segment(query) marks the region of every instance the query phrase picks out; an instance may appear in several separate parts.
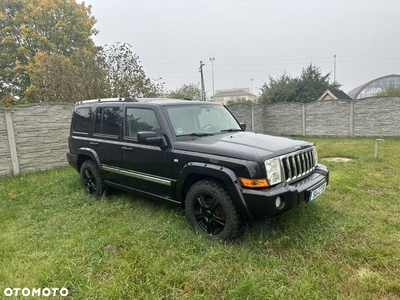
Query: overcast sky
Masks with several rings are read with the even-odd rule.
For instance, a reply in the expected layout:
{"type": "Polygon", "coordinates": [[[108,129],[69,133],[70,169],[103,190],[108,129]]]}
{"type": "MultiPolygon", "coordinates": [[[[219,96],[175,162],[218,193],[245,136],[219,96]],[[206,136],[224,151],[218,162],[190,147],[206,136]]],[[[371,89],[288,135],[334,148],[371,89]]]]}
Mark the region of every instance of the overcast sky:
{"type": "Polygon", "coordinates": [[[320,67],[323,74],[331,73],[332,82],[335,74],[337,81],[343,85],[342,90],[346,92],[370,80],[389,74],[400,74],[400,0],[225,0],[90,0],[85,3],[92,5],[92,12],[98,21],[95,27],[101,32],[93,39],[97,45],[111,44],[117,42],[126,42],[131,44],[134,52],[138,55],[147,75],[153,78],[161,77],[167,90],[174,90],[184,84],[200,83],[199,63],[203,60],[205,85],[208,96],[212,96],[212,64],[209,58],[215,58],[213,64],[215,90],[222,89],[252,87],[252,92],[257,95],[262,84],[269,81],[269,76],[278,77],[285,71],[295,77],[299,76],[303,68],[312,63],[320,67]],[[334,70],[334,55],[336,55],[336,74],[334,70]]]}

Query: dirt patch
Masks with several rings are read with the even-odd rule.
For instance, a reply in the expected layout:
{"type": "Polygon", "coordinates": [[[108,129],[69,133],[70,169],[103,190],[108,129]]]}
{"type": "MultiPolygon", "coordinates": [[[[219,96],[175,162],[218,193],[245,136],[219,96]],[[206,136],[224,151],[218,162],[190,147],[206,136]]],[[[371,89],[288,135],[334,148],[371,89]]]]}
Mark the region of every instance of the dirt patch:
{"type": "Polygon", "coordinates": [[[354,159],[342,157],[329,157],[327,158],[320,159],[323,160],[334,162],[346,162],[353,161],[354,159]]]}

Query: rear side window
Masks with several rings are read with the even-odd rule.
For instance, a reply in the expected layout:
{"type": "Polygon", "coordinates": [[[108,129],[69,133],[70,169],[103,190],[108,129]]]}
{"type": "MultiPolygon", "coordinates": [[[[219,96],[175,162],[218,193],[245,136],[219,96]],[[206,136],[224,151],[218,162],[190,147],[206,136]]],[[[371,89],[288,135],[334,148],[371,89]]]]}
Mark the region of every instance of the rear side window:
{"type": "Polygon", "coordinates": [[[120,111],[120,107],[99,107],[96,109],[95,128],[95,133],[100,134],[111,135],[118,136],[119,132],[120,111]]]}
{"type": "Polygon", "coordinates": [[[161,135],[161,131],[160,126],[154,111],[150,109],[127,108],[126,112],[125,125],[125,137],[130,138],[136,138],[139,131],[155,131],[159,135],[161,135]]]}
{"type": "Polygon", "coordinates": [[[83,107],[81,108],[77,108],[75,112],[73,130],[74,132],[87,133],[88,133],[89,129],[92,112],[92,109],[89,107],[83,107]]]}

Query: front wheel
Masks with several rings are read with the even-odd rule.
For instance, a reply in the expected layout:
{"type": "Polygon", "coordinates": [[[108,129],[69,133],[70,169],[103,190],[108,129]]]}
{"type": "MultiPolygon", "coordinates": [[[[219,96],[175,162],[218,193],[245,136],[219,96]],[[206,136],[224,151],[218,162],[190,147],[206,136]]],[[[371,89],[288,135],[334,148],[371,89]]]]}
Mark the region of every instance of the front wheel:
{"type": "Polygon", "coordinates": [[[225,241],[232,241],[240,237],[243,232],[243,222],[241,217],[237,211],[235,206],[232,201],[230,196],[224,185],[217,181],[212,179],[205,179],[196,183],[189,189],[185,201],[185,210],[187,219],[193,228],[201,233],[208,235],[210,238],[225,241]]]}
{"type": "Polygon", "coordinates": [[[80,170],[80,174],[81,184],[84,189],[88,194],[97,198],[100,198],[103,194],[105,192],[106,188],[104,181],[96,165],[90,160],[86,160],[82,165],[80,170]]]}

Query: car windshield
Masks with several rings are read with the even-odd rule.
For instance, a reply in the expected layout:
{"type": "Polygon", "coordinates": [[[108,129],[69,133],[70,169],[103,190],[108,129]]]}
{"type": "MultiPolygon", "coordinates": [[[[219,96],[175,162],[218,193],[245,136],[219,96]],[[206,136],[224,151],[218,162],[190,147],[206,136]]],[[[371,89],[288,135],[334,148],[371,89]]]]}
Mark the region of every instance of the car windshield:
{"type": "Polygon", "coordinates": [[[166,110],[176,136],[202,136],[211,135],[222,132],[242,131],[242,129],[236,120],[224,106],[212,104],[193,104],[188,105],[168,106],[166,110]]]}

